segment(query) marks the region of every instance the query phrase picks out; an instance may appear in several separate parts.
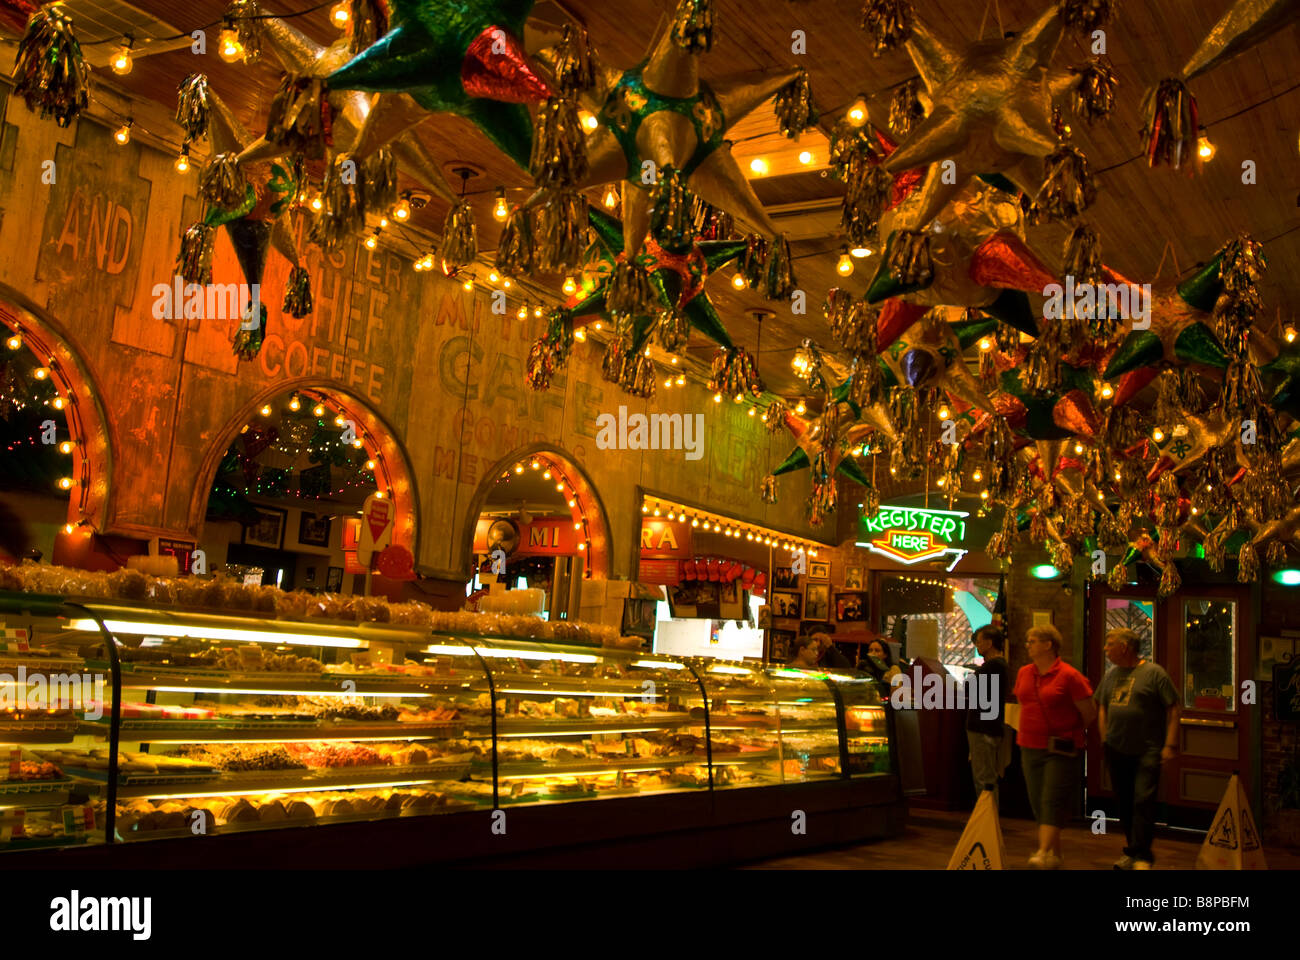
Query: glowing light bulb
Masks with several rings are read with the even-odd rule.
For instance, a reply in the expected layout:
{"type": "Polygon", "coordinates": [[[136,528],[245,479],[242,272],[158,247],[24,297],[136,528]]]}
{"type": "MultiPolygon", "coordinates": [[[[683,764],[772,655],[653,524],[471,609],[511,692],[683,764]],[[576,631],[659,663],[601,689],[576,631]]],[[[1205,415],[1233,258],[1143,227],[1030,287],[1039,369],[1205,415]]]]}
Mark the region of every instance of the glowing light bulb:
{"type": "Polygon", "coordinates": [[[988,499],[989,495],[989,491],[987,489],[981,490],[980,497],[983,501],[984,500],[988,499]]]}
{"type": "Polygon", "coordinates": [[[409,199],[403,195],[392,208],[391,213],[394,219],[400,221],[404,221],[408,220],[411,214],[411,205],[409,199]]]}
{"type": "Polygon", "coordinates": [[[184,174],[188,172],[190,168],[190,164],[187,147],[182,147],[181,151],[174,162],[174,168],[176,172],[184,174]]]}
{"type": "Polygon", "coordinates": [[[664,386],[666,388],[671,388],[673,384],[672,378],[665,379],[664,386]]]}
{"type": "Polygon", "coordinates": [[[366,471],[374,471],[376,468],[376,461],[372,459],[367,459],[365,466],[366,471]]]}
{"type": "Polygon", "coordinates": [[[272,408],[268,405],[264,405],[260,410],[261,416],[265,417],[269,417],[272,412],[272,408]]]}
{"type": "Polygon", "coordinates": [[[812,163],[814,158],[812,151],[801,151],[798,157],[799,162],[803,165],[808,165],[812,163]]]}
{"type": "Polygon", "coordinates": [[[70,523],[66,523],[63,528],[64,534],[71,535],[74,531],[76,529],[74,524],[70,523]]]}
{"type": "Polygon", "coordinates": [[[332,24],[337,28],[341,30],[345,28],[350,18],[350,13],[348,0],[339,0],[330,10],[329,16],[332,24]]]}
{"type": "Polygon", "coordinates": [[[346,425],[347,421],[345,417],[340,413],[335,417],[334,422],[335,426],[342,428],[346,425]]]}
{"type": "Polygon", "coordinates": [[[848,121],[854,126],[861,126],[866,122],[867,116],[867,109],[865,101],[861,97],[852,104],[848,112],[847,117],[848,121]]]}
{"type": "Polygon", "coordinates": [[[713,399],[715,403],[721,403],[723,398],[720,392],[714,395],[713,399]]]}
{"type": "Polygon", "coordinates": [[[503,289],[509,289],[512,285],[512,280],[508,277],[503,277],[501,283],[503,289]]]}
{"type": "Polygon", "coordinates": [[[572,507],[576,506],[576,499],[570,499],[568,502],[568,506],[572,508],[572,507]]]}
{"type": "Polygon", "coordinates": [[[746,279],[742,273],[738,272],[733,276],[732,283],[733,287],[738,290],[743,290],[747,288],[748,284],[746,279]]]}
{"type": "Polygon", "coordinates": [[[131,49],[129,41],[116,50],[110,63],[110,66],[114,73],[121,75],[125,75],[131,72],[133,65],[131,49]]]}
{"type": "Polygon", "coordinates": [[[582,543],[578,545],[579,551],[585,552],[587,548],[587,543],[582,543]]]}
{"type": "Polygon", "coordinates": [[[751,406],[748,411],[748,415],[752,417],[756,415],[756,413],[755,409],[751,406]]]}
{"type": "Polygon", "coordinates": [[[131,133],[132,121],[129,120],[114,132],[114,140],[119,145],[125,145],[129,143],[131,138],[131,133]]]}
{"type": "Polygon", "coordinates": [[[852,257],[856,259],[862,259],[870,256],[873,251],[867,247],[860,246],[851,248],[849,252],[852,257]]]}
{"type": "Polygon", "coordinates": [[[6,344],[10,350],[17,350],[21,348],[23,342],[20,334],[14,334],[7,339],[6,344]]]}
{"type": "Polygon", "coordinates": [[[1153,432],[1152,436],[1155,442],[1159,443],[1163,441],[1164,437],[1163,431],[1158,428],[1156,428],[1153,432]]]}
{"type": "Polygon", "coordinates": [[[850,276],[854,271],[854,265],[851,257],[846,247],[842,247],[841,255],[837,263],[836,268],[837,273],[841,276],[850,276]]]}
{"type": "Polygon", "coordinates": [[[1084,452],[1084,446],[1080,443],[1076,443],[1074,448],[1076,453],[1081,454],[1084,452]]]}
{"type": "Polygon", "coordinates": [[[325,412],[325,407],[321,404],[317,404],[313,409],[313,413],[316,417],[320,417],[324,416],[325,412]]]}
{"type": "Polygon", "coordinates": [[[515,467],[515,474],[522,474],[524,471],[524,466],[518,463],[515,467]]]}
{"type": "Polygon", "coordinates": [[[700,524],[699,518],[693,518],[691,525],[694,528],[698,528],[700,524]]]}
{"type": "Polygon", "coordinates": [[[541,318],[543,314],[543,309],[540,305],[534,308],[533,314],[535,318],[541,318]]]}
{"type": "Polygon", "coordinates": [[[599,125],[599,121],[597,117],[588,111],[579,111],[579,118],[583,128],[589,132],[594,131],[599,125]]]}
{"type": "Polygon", "coordinates": [[[948,420],[951,415],[950,409],[945,405],[941,405],[938,410],[938,417],[942,420],[948,420]]]}
{"type": "Polygon", "coordinates": [[[366,237],[364,244],[367,249],[373,250],[377,247],[378,239],[377,233],[374,233],[366,237]]]}
{"type": "Polygon", "coordinates": [[[1284,336],[1287,342],[1290,343],[1294,342],[1297,338],[1297,330],[1293,325],[1289,324],[1284,328],[1284,336]]]}
{"type": "Polygon", "coordinates": [[[508,208],[506,200],[504,188],[499,188],[497,194],[492,213],[494,218],[498,221],[504,221],[508,215],[508,208]]]}
{"type": "Polygon", "coordinates": [[[289,410],[296,412],[301,409],[301,402],[297,395],[294,395],[289,402],[289,410]]]}
{"type": "Polygon", "coordinates": [[[972,480],[977,483],[982,481],[982,471],[976,469],[972,476],[972,480]]]}
{"type": "Polygon", "coordinates": [[[993,349],[994,343],[993,339],[988,337],[984,337],[979,340],[978,345],[979,350],[983,352],[987,352],[993,349]]]}
{"type": "Polygon", "coordinates": [[[526,320],[528,315],[528,309],[526,305],[521,305],[517,311],[517,315],[518,319],[522,320],[526,320]]]}
{"type": "Polygon", "coordinates": [[[1197,149],[1198,155],[1202,160],[1207,162],[1212,160],[1216,153],[1216,147],[1209,138],[1204,128],[1202,128],[1197,143],[1197,149]]]}
{"type": "Polygon", "coordinates": [[[315,195],[312,199],[309,205],[314,212],[320,212],[323,208],[323,201],[320,195],[315,195]]]}
{"type": "Polygon", "coordinates": [[[35,379],[42,380],[46,379],[49,375],[49,370],[45,366],[34,368],[33,375],[35,379]]]}
{"type": "Polygon", "coordinates": [[[684,386],[686,381],[685,380],[684,375],[679,375],[675,382],[677,386],[684,386]]]}
{"type": "Polygon", "coordinates": [[[803,415],[806,411],[806,406],[802,400],[796,405],[795,412],[799,415],[803,415]]]}
{"type": "Polygon", "coordinates": [[[219,36],[219,43],[218,54],[225,62],[232,63],[243,58],[244,54],[244,49],[238,38],[238,33],[232,26],[224,27],[219,36]]]}
{"type": "Polygon", "coordinates": [[[74,448],[75,444],[71,441],[63,441],[59,446],[60,452],[64,454],[70,454],[74,448]]]}
{"type": "Polygon", "coordinates": [[[540,468],[540,461],[534,460],[530,463],[531,469],[536,470],[540,468]]]}
{"type": "Polygon", "coordinates": [[[598,320],[593,323],[595,331],[601,331],[603,328],[602,322],[598,320]]]}
{"type": "Polygon", "coordinates": [[[584,328],[579,327],[574,329],[573,334],[574,340],[578,342],[584,342],[587,336],[584,328]]]}
{"type": "Polygon", "coordinates": [[[756,176],[765,176],[769,171],[769,165],[767,161],[759,156],[751,160],[749,167],[752,173],[756,176]]]}
{"type": "Polygon", "coordinates": [[[73,485],[73,480],[69,477],[62,477],[58,482],[58,486],[63,490],[69,490],[73,485]]]}

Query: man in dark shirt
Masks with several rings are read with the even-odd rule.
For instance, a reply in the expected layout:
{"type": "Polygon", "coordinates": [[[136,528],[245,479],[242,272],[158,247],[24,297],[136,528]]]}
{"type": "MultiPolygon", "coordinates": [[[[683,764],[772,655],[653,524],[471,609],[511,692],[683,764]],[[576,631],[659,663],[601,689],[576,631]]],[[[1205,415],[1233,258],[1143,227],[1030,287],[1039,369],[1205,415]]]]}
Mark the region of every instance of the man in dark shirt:
{"type": "Polygon", "coordinates": [[[988,625],[978,629],[973,636],[973,642],[983,662],[968,680],[968,707],[966,725],[973,779],[977,795],[984,790],[993,790],[995,809],[999,798],[997,785],[1002,766],[999,760],[1004,740],[1004,707],[1010,686],[1007,662],[1003,653],[1005,641],[1001,629],[988,625]],[[991,705],[987,709],[979,705],[981,701],[991,705]]]}
{"type": "Polygon", "coordinates": [[[813,640],[817,642],[820,653],[818,665],[823,669],[853,670],[853,665],[837,648],[828,634],[819,632],[812,635],[813,640]]]}
{"type": "Polygon", "coordinates": [[[1105,674],[1094,695],[1098,708],[1098,730],[1104,745],[1105,754],[1128,844],[1115,869],[1151,869],[1155,861],[1152,850],[1158,789],[1162,762],[1175,758],[1178,740],[1178,696],[1171,679],[1163,668],[1140,657],[1140,638],[1134,631],[1121,628],[1108,632],[1103,650],[1114,667],[1105,674]]]}

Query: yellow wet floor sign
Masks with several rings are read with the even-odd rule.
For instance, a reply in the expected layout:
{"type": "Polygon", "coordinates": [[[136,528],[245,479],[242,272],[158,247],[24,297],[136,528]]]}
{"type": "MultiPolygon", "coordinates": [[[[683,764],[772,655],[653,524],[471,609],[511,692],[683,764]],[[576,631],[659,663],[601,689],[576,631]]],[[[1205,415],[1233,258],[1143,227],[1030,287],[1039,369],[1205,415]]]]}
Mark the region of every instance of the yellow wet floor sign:
{"type": "Polygon", "coordinates": [[[1231,778],[1195,864],[1199,869],[1267,870],[1257,827],[1238,777],[1235,773],[1231,778]]]}
{"type": "Polygon", "coordinates": [[[982,791],[947,867],[948,870],[1004,870],[1005,849],[992,791],[982,791]]]}

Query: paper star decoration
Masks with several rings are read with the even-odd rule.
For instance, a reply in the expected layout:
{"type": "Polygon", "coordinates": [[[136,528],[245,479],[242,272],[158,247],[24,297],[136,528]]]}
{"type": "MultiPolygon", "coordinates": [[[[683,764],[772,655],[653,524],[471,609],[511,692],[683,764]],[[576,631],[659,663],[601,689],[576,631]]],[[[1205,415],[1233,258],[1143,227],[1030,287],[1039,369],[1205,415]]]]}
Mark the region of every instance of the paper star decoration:
{"type": "MultiPolygon", "coordinates": [[[[384,94],[377,97],[362,92],[338,90],[328,95],[334,108],[332,135],[337,149],[365,157],[390,141],[399,166],[432,193],[450,203],[457,198],[447,184],[437,161],[415,135],[402,136],[428,117],[405,93],[384,94]],[[370,138],[362,139],[362,130],[369,131],[370,138]]],[[[280,61],[285,70],[300,77],[325,78],[351,58],[350,35],[345,34],[327,47],[312,40],[283,19],[269,18],[256,22],[260,40],[280,61]]],[[[260,137],[240,152],[240,164],[283,157],[289,150],[260,137]]]]}
{"type": "Polygon", "coordinates": [[[534,0],[392,0],[390,32],[328,76],[329,87],[387,93],[406,92],[427,111],[455,113],[472,121],[506,154],[525,169],[529,166],[532,138],[532,120],[526,104],[538,103],[555,93],[548,80],[531,64],[520,39],[534,0]]]}
{"type": "Polygon", "coordinates": [[[927,117],[918,124],[885,163],[886,170],[896,174],[922,165],[929,168],[920,190],[916,213],[900,228],[921,229],[928,225],[964,185],[978,175],[1003,174],[1022,187],[1038,185],[1043,176],[1041,160],[1056,149],[1059,142],[1051,122],[1053,97],[1067,92],[1074,78],[1067,72],[1050,73],[1049,66],[1063,31],[1055,3],[1032,24],[1012,39],[978,41],[959,51],[946,46],[919,22],[905,46],[934,105],[927,117]],[[956,177],[945,177],[944,160],[954,161],[956,177]]]}
{"type": "Polygon", "coordinates": [[[788,410],[782,412],[782,423],[795,439],[796,447],[771,474],[777,476],[807,468],[824,452],[827,456],[827,471],[831,476],[837,472],[869,488],[872,483],[855,460],[845,455],[877,432],[891,442],[897,440],[897,432],[883,403],[864,408],[851,400],[853,379],[851,375],[826,392],[822,415],[810,419],[788,410]]]}

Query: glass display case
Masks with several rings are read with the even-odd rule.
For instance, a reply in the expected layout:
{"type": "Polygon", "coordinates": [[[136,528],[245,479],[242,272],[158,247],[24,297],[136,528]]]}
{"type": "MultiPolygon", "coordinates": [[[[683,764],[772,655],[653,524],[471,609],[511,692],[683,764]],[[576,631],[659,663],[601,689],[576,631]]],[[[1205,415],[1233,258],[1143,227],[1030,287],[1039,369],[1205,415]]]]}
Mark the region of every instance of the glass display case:
{"type": "Polygon", "coordinates": [[[506,639],[438,634],[416,625],[260,618],[248,611],[226,614],[155,608],[128,602],[86,602],[84,607],[20,594],[0,595],[0,613],[8,638],[0,663],[0,693],[10,691],[0,722],[0,747],[10,759],[0,790],[1,851],[39,845],[120,842],[469,812],[518,805],[661,795],[839,779],[891,772],[886,714],[874,683],[854,675],[810,673],[779,667],[506,639]],[[32,700],[36,688],[60,691],[53,700],[32,700]]]}

